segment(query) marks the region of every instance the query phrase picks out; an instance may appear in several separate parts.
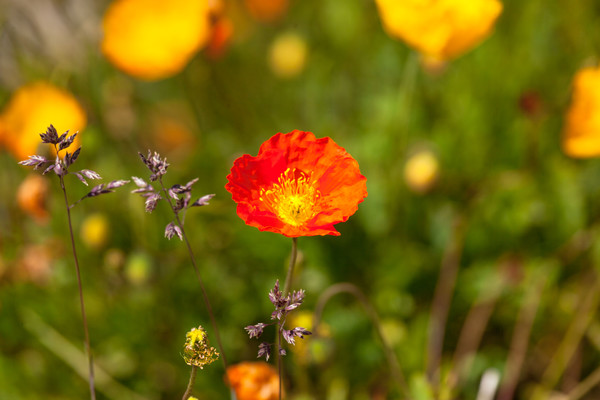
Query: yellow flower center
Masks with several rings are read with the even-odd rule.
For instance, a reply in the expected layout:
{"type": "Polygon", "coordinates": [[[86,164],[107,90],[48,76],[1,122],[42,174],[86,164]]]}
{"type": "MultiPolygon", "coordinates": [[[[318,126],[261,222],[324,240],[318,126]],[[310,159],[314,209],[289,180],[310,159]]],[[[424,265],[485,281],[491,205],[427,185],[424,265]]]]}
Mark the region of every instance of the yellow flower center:
{"type": "Polygon", "coordinates": [[[315,187],[315,183],[312,179],[312,174],[308,175],[299,170],[287,168],[279,177],[277,183],[274,183],[269,189],[261,188],[259,200],[265,203],[268,208],[276,214],[279,219],[288,224],[294,226],[299,226],[312,218],[316,213],[315,207],[321,195],[320,191],[315,187]]]}

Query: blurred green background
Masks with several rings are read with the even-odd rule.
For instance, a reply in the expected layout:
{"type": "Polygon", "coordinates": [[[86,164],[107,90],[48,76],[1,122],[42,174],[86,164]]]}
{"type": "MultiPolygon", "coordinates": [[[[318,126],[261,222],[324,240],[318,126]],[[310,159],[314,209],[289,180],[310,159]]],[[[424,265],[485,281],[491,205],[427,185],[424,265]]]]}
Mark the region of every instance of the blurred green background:
{"type": "MultiPolygon", "coordinates": [[[[600,322],[597,317],[600,216],[600,165],[597,160],[574,160],[561,153],[561,131],[575,71],[596,61],[600,50],[600,3],[594,0],[563,2],[506,0],[492,36],[438,72],[424,68],[417,53],[384,33],[374,2],[363,0],[292,1],[285,15],[267,24],[252,19],[240,0],[226,0],[235,30],[225,54],[215,59],[200,51],[178,75],[154,82],[143,82],[118,71],[98,50],[99,21],[108,2],[38,0],[36,7],[5,0],[0,3],[0,105],[6,104],[15,90],[30,81],[45,80],[70,91],[84,107],[89,122],[81,134],[83,150],[75,167],[97,170],[106,181],[149,176],[136,152],[155,148],[172,163],[165,180],[170,185],[200,177],[193,194],[216,193],[209,206],[188,211],[185,223],[232,363],[255,359],[259,341],[248,339],[243,327],[267,319],[272,309],[267,295],[276,279],[284,280],[292,240],[243,225],[224,186],[234,159],[244,153],[256,154],[261,143],[274,134],[298,129],[333,138],[358,161],[370,194],[348,222],[338,225],[340,237],[305,237],[298,240],[301,259],[294,286],[308,291],[302,310],[313,311],[320,293],[338,281],[357,284],[376,309],[415,398],[427,399],[428,329],[435,290],[445,259],[459,267],[446,325],[440,379],[447,379],[465,320],[475,305],[487,305],[490,314],[477,352],[452,393],[455,399],[475,399],[482,373],[494,367],[505,377],[515,329],[527,327],[527,312],[533,317],[514,398],[531,399],[534,393],[569,392],[600,364],[600,322]],[[292,31],[306,43],[306,63],[296,77],[279,77],[269,68],[268,55],[274,40],[292,31]],[[436,184],[424,193],[415,193],[405,182],[406,159],[423,147],[432,151],[440,164],[436,184]],[[190,133],[179,140],[161,136],[162,117],[180,122],[190,133]],[[75,41],[61,45],[60,28],[75,41]]],[[[93,349],[97,363],[113,378],[98,398],[174,399],[182,396],[190,371],[181,356],[186,331],[201,324],[212,331],[183,243],[163,238],[163,229],[172,217],[165,203],[146,215],[142,198],[129,194],[133,183],[112,194],[84,201],[72,209],[93,349]]],[[[83,334],[64,206],[56,177],[49,175],[48,222],[40,223],[17,207],[16,189],[32,171],[18,165],[12,153],[0,151],[0,400],[89,398],[83,349],[83,334]]],[[[392,378],[377,333],[359,302],[348,295],[338,295],[328,303],[323,316],[329,337],[308,343],[308,353],[289,352],[285,366],[289,399],[402,399],[392,378]]],[[[199,399],[227,398],[221,362],[199,372],[195,393],[199,399]]],[[[87,189],[73,177],[66,177],[71,201],[83,196],[87,189]]],[[[600,399],[598,388],[581,398],[600,399]]]]}

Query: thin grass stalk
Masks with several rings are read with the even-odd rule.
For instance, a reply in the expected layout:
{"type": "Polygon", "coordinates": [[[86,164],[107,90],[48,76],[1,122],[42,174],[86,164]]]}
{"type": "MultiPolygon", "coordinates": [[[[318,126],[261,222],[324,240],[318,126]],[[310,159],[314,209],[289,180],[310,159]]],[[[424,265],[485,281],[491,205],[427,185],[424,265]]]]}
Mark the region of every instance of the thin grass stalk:
{"type": "Polygon", "coordinates": [[[313,327],[312,325],[313,334],[318,335],[318,325],[321,320],[323,311],[325,306],[332,297],[340,293],[348,293],[354,296],[362,305],[373,324],[376,330],[383,347],[386,358],[392,374],[402,393],[408,398],[410,398],[410,392],[403,374],[400,365],[393,349],[386,339],[381,322],[376,311],[362,291],[356,285],[349,283],[340,283],[332,285],[328,288],[320,295],[315,308],[313,319],[313,327]]]}
{"type": "Polygon", "coordinates": [[[175,211],[170,197],[161,177],[159,180],[160,184],[171,209],[174,213],[177,224],[181,230],[182,236],[186,245],[190,259],[200,286],[203,298],[211,323],[219,349],[221,358],[223,362],[226,371],[228,366],[218,327],[204,284],[199,271],[195,257],[187,236],[183,225],[178,215],[175,211]]]}
{"type": "Polygon", "coordinates": [[[581,303],[577,308],[577,312],[562,341],[555,353],[543,376],[542,381],[543,385],[548,388],[553,388],[558,382],[570,360],[575,352],[594,316],[600,300],[600,291],[598,278],[594,275],[593,281],[581,303]]]}
{"type": "Polygon", "coordinates": [[[509,352],[506,363],[504,381],[502,385],[498,396],[498,400],[512,400],[514,395],[527,350],[528,350],[529,340],[535,317],[541,300],[542,294],[547,279],[544,275],[531,289],[520,311],[512,338],[509,352]]]}
{"type": "Polygon", "coordinates": [[[464,372],[470,370],[471,361],[471,357],[476,353],[490,318],[495,308],[500,292],[499,291],[490,297],[489,295],[484,298],[477,299],[469,311],[461,330],[452,363],[452,370],[449,376],[449,386],[452,390],[459,383],[464,372]]]}
{"type": "Polygon", "coordinates": [[[462,253],[464,238],[464,227],[465,223],[462,217],[457,217],[453,224],[452,233],[444,253],[441,264],[439,279],[435,291],[430,318],[429,331],[427,350],[427,376],[430,382],[434,382],[434,377],[438,374],[441,362],[446,323],[458,273],[462,253]]]}
{"type": "Polygon", "coordinates": [[[592,373],[569,392],[565,400],[579,400],[585,395],[593,388],[600,383],[600,367],[597,367],[592,373]]]}
{"type": "Polygon", "coordinates": [[[63,192],[67,214],[72,251],[76,269],[80,305],[85,341],[84,339],[85,348],[88,358],[89,379],[90,395],[92,400],[96,400],[94,373],[93,357],[91,351],[90,339],[86,313],[85,308],[80,269],[76,249],[69,203],[65,186],[63,176],[59,174],[60,185],[63,192]]]}

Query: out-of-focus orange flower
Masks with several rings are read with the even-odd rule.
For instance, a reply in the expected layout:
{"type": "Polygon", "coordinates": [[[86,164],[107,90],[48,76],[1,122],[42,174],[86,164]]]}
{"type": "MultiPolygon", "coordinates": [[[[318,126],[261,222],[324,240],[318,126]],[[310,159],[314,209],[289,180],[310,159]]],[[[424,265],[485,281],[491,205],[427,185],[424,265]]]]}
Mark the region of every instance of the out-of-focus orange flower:
{"type": "Polygon", "coordinates": [[[56,256],[53,252],[53,246],[56,243],[47,243],[43,244],[32,244],[24,247],[17,263],[16,276],[19,279],[30,281],[39,285],[43,285],[47,283],[52,273],[52,263],[56,256]]]}
{"type": "Polygon", "coordinates": [[[277,37],[272,44],[269,51],[269,65],[274,74],[283,78],[290,78],[299,74],[304,68],[307,56],[307,46],[305,41],[302,37],[295,33],[286,33],[277,37]]]}
{"type": "Polygon", "coordinates": [[[572,157],[583,158],[600,156],[600,67],[594,68],[588,67],[580,70],[574,78],[572,100],[568,111],[566,115],[566,119],[563,131],[563,149],[566,154],[572,157]]]}
{"type": "Polygon", "coordinates": [[[262,362],[244,362],[228,367],[226,373],[228,382],[234,390],[238,400],[277,400],[279,397],[279,378],[277,372],[269,364],[262,362]]]}
{"type": "Polygon", "coordinates": [[[103,53],[116,66],[132,76],[146,80],[158,80],[174,75],[182,70],[188,62],[208,40],[210,32],[209,23],[209,0],[116,0],[108,7],[103,20],[104,37],[101,46],[103,53]]]}
{"type": "Polygon", "coordinates": [[[211,33],[204,53],[211,59],[217,59],[222,57],[226,50],[232,38],[234,30],[234,26],[232,21],[226,14],[226,8],[223,0],[209,0],[210,28],[211,33]]]}
{"type": "Polygon", "coordinates": [[[410,156],[406,162],[404,169],[404,175],[405,181],[409,188],[413,191],[421,194],[427,192],[436,182],[438,176],[439,164],[436,156],[432,151],[423,149],[416,152],[410,156]]]}
{"type": "Polygon", "coordinates": [[[166,153],[171,157],[185,157],[192,153],[198,140],[195,132],[198,128],[194,125],[193,118],[184,104],[177,102],[165,103],[154,109],[149,119],[147,130],[148,147],[157,149],[161,153],[166,153]]]}
{"type": "Polygon", "coordinates": [[[502,4],[497,0],[376,0],[380,15],[385,29],[392,36],[401,39],[427,57],[440,60],[446,60],[454,58],[474,47],[489,35],[497,18],[502,10],[502,4]]]}
{"type": "Polygon", "coordinates": [[[49,186],[46,178],[38,174],[34,174],[32,173],[20,184],[17,190],[17,204],[23,211],[35,218],[37,222],[42,223],[47,222],[49,214],[46,204],[49,186]]]}
{"type": "Polygon", "coordinates": [[[278,133],[262,144],[257,156],[244,155],[235,160],[226,187],[237,204],[237,213],[248,225],[256,227],[262,231],[269,231],[282,234],[288,237],[323,235],[340,235],[333,225],[347,220],[357,209],[359,204],[367,196],[366,179],[360,172],[358,164],[355,159],[329,137],[317,139],[313,133],[296,130],[286,134],[278,133]]]}
{"type": "MultiPolygon", "coordinates": [[[[86,115],[82,107],[70,93],[45,82],[36,82],[24,86],[15,91],[0,115],[0,135],[7,149],[19,160],[25,159],[30,155],[36,154],[40,139],[39,134],[45,132],[47,127],[52,124],[60,134],[69,129],[71,134],[83,129],[86,124],[86,115]]],[[[76,149],[79,145],[79,136],[78,134],[72,148],[76,149]]]]}
{"type": "Polygon", "coordinates": [[[234,28],[232,21],[227,16],[218,16],[212,24],[211,35],[206,50],[206,55],[212,59],[217,59],[222,57],[226,50],[233,36],[234,28]]]}
{"type": "Polygon", "coordinates": [[[263,22],[272,22],[281,18],[287,11],[289,4],[289,0],[243,0],[250,14],[257,20],[263,22]]]}

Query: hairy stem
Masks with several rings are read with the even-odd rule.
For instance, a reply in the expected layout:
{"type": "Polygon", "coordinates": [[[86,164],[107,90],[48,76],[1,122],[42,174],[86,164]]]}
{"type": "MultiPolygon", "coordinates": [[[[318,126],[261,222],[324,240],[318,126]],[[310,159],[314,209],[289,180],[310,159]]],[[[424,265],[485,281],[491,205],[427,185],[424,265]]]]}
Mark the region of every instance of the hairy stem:
{"type": "Polygon", "coordinates": [[[297,236],[292,239],[292,247],[289,264],[286,278],[283,291],[284,297],[288,293],[291,288],[291,286],[293,279],[293,271],[296,263],[297,255],[297,236]]]}
{"type": "Polygon", "coordinates": [[[388,342],[384,334],[381,322],[376,311],[362,291],[356,285],[349,283],[339,283],[331,286],[324,291],[320,296],[317,302],[314,313],[312,330],[314,335],[318,335],[318,324],[320,323],[324,307],[331,298],[337,294],[342,293],[348,293],[354,296],[363,306],[367,314],[371,320],[376,330],[383,347],[392,374],[401,391],[409,398],[409,390],[407,385],[399,363],[391,346],[388,342]]]}
{"type": "Polygon", "coordinates": [[[71,244],[73,256],[76,268],[80,305],[85,338],[85,349],[88,357],[89,379],[90,394],[92,400],[96,400],[94,377],[94,372],[93,357],[91,351],[89,332],[82,288],[82,284],[79,264],[76,250],[69,203],[65,186],[63,176],[59,175],[61,188],[63,192],[67,213],[71,244]]]}
{"type": "Polygon", "coordinates": [[[190,259],[200,286],[203,298],[212,326],[223,363],[226,370],[228,366],[218,327],[205,287],[198,268],[194,254],[185,231],[183,224],[180,219],[178,214],[174,209],[171,199],[161,177],[159,180],[161,187],[170,206],[175,216],[177,224],[181,230],[183,238],[187,248],[190,259]]]}
{"type": "Polygon", "coordinates": [[[188,398],[191,394],[192,390],[196,377],[198,367],[192,364],[192,368],[187,388],[182,398],[182,400],[187,400],[188,398]]]}
{"type": "MultiPolygon", "coordinates": [[[[297,236],[292,239],[292,247],[289,264],[284,286],[283,293],[284,297],[289,292],[292,282],[293,278],[293,271],[296,263],[297,257],[297,236]]],[[[279,377],[279,400],[283,399],[282,398],[282,381],[283,369],[281,356],[280,351],[280,345],[282,342],[281,332],[283,328],[283,322],[279,322],[277,325],[276,346],[277,356],[277,365],[279,377]]]]}

